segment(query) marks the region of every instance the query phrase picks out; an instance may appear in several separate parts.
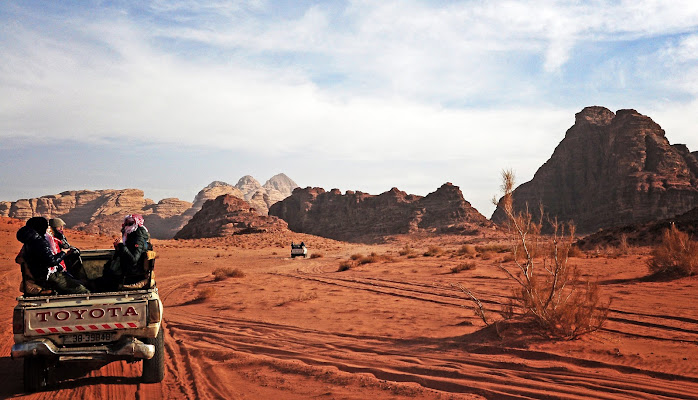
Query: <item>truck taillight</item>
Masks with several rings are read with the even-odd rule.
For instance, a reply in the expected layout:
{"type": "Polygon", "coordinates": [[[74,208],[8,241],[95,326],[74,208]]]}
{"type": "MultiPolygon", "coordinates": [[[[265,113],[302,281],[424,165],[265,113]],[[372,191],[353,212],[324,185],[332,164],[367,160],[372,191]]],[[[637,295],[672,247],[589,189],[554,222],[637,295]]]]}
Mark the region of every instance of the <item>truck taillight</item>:
{"type": "Polygon", "coordinates": [[[160,321],[161,317],[161,310],[159,301],[155,299],[148,301],[148,323],[155,323],[160,321]]]}
{"type": "Polygon", "coordinates": [[[24,313],[22,309],[14,309],[13,316],[13,333],[16,334],[23,334],[24,332],[24,313]]]}

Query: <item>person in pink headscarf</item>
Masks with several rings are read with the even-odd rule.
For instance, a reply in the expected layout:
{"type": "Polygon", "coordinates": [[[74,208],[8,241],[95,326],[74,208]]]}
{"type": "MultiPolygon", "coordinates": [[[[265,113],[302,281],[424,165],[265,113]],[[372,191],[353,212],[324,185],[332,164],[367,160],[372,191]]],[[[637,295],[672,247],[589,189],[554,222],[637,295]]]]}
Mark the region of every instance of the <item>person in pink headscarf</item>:
{"type": "Polygon", "coordinates": [[[142,256],[151,248],[149,232],[145,226],[143,216],[138,214],[132,214],[125,217],[122,225],[121,234],[121,238],[116,238],[113,244],[114,245],[115,253],[111,263],[105,268],[104,277],[107,278],[107,289],[116,290],[120,284],[124,283],[124,276],[137,273],[139,262],[142,256]]]}

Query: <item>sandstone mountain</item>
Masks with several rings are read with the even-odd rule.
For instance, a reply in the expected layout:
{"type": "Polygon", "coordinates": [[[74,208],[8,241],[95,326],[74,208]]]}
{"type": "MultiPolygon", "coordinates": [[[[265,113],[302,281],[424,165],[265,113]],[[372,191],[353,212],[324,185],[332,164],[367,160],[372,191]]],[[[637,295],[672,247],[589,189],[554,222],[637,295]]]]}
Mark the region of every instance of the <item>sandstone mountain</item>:
{"type": "Polygon", "coordinates": [[[47,218],[59,217],[65,221],[68,227],[98,234],[118,234],[124,216],[128,214],[137,213],[143,214],[150,232],[153,237],[159,238],[173,235],[172,226],[178,227],[183,212],[191,207],[191,203],[171,198],[164,199],[157,203],[149,199],[144,198],[144,191],[137,189],[129,189],[117,190],[108,189],[93,191],[88,190],[68,191],[55,195],[44,196],[39,198],[19,200],[15,202],[0,202],[0,216],[10,217],[25,220],[34,216],[43,216],[47,218]]]}
{"type": "Polygon", "coordinates": [[[291,196],[271,206],[269,214],[284,219],[291,230],[339,240],[353,241],[370,240],[389,235],[422,232],[471,232],[482,226],[488,225],[488,220],[465,200],[459,188],[447,182],[436,191],[424,197],[408,194],[395,188],[379,195],[372,195],[358,191],[347,191],[343,196],[337,188],[327,192],[321,188],[313,188],[295,189],[291,196]]]}
{"type": "MultiPolygon", "coordinates": [[[[615,114],[606,108],[595,106],[586,108],[577,114],[575,123],[568,131],[547,162],[538,169],[532,180],[516,188],[513,194],[515,209],[521,210],[528,206],[535,214],[541,202],[547,214],[561,221],[573,220],[580,232],[592,232],[602,228],[656,221],[683,213],[698,206],[698,157],[682,144],[671,145],[665,136],[664,130],[650,118],[633,110],[620,110],[615,114]]],[[[491,217],[494,222],[504,221],[504,212],[498,208],[491,217]]]]}
{"type": "Polygon", "coordinates": [[[260,215],[267,215],[269,207],[276,202],[288,197],[291,193],[298,185],[284,174],[280,173],[271,178],[263,185],[250,175],[243,176],[234,186],[224,182],[218,181],[214,181],[199,192],[195,198],[193,208],[187,212],[189,217],[193,216],[196,212],[200,210],[205,201],[214,199],[223,194],[229,194],[242,199],[250,203],[260,215]]]}
{"type": "MultiPolygon", "coordinates": [[[[43,216],[48,218],[59,217],[63,219],[69,228],[80,229],[91,233],[113,235],[119,232],[123,218],[127,214],[139,213],[144,215],[145,223],[153,238],[162,239],[170,239],[200,210],[205,202],[227,193],[243,199],[248,194],[239,188],[220,181],[214,181],[199,192],[192,203],[174,198],[163,199],[156,203],[144,197],[144,192],[138,189],[66,191],[56,195],[50,195],[32,199],[24,199],[13,202],[0,202],[0,216],[25,220],[34,216],[43,216]]],[[[255,192],[248,196],[259,213],[264,215],[269,206],[286,194],[290,194],[297,185],[283,173],[272,177],[264,186],[253,187],[255,192]]],[[[247,182],[252,180],[244,178],[240,181],[247,182]]],[[[242,184],[241,188],[250,188],[242,184]]]]}
{"type": "Polygon", "coordinates": [[[213,200],[207,200],[202,207],[175,236],[176,239],[189,239],[226,236],[237,234],[243,234],[267,232],[278,232],[287,230],[287,223],[277,217],[260,215],[248,202],[229,194],[224,194],[213,200]]]}

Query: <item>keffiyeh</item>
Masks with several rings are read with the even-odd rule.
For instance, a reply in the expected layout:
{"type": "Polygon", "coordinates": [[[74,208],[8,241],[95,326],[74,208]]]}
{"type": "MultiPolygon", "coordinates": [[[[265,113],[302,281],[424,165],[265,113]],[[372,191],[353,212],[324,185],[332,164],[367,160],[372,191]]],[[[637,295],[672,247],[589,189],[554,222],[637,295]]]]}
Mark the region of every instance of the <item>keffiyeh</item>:
{"type": "Polygon", "coordinates": [[[126,216],[122,225],[122,242],[125,246],[127,236],[131,233],[135,232],[139,227],[143,227],[147,233],[147,229],[144,225],[144,219],[142,215],[138,214],[132,214],[126,216]]]}

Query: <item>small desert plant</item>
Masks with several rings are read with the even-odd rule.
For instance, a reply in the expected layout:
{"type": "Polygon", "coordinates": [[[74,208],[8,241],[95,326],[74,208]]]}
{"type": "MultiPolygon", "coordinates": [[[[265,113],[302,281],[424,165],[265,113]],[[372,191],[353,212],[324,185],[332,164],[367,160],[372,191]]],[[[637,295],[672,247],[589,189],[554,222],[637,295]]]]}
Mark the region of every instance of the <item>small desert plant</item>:
{"type": "Polygon", "coordinates": [[[372,252],[369,256],[359,259],[358,262],[360,264],[374,263],[381,262],[391,262],[395,260],[390,256],[388,255],[380,255],[374,252],[372,252]]]}
{"type": "Polygon", "coordinates": [[[679,230],[672,223],[671,227],[663,232],[662,243],[656,248],[652,250],[648,266],[652,273],[661,273],[683,277],[692,275],[698,272],[698,242],[691,240],[688,234],[679,230]]]}
{"type": "Polygon", "coordinates": [[[423,253],[423,256],[428,257],[436,256],[440,256],[444,251],[441,247],[433,245],[432,245],[428,247],[427,251],[423,253]]]}
{"type": "Polygon", "coordinates": [[[195,300],[200,301],[205,301],[215,297],[216,293],[216,292],[215,288],[211,287],[207,287],[198,291],[198,292],[197,296],[195,300]]]}
{"type": "Polygon", "coordinates": [[[488,245],[483,245],[475,246],[476,251],[481,253],[485,252],[502,253],[506,253],[510,251],[510,246],[506,244],[486,244],[488,245]]]}
{"type": "Polygon", "coordinates": [[[318,296],[317,293],[312,292],[314,293],[304,293],[292,298],[284,300],[277,304],[277,306],[283,306],[290,303],[299,302],[303,302],[312,300],[317,299],[318,296]]]}
{"type": "Polygon", "coordinates": [[[416,253],[412,247],[408,244],[404,244],[406,245],[400,250],[398,254],[401,256],[408,256],[406,257],[414,256],[416,253]]]}
{"type": "Polygon", "coordinates": [[[476,255],[477,251],[475,246],[471,244],[463,244],[456,252],[457,255],[462,256],[472,257],[476,255]]]}
{"type": "Polygon", "coordinates": [[[352,268],[353,264],[352,262],[347,260],[348,261],[342,261],[339,265],[338,272],[341,272],[346,271],[352,268]]]}
{"type": "Polygon", "coordinates": [[[571,246],[569,250],[568,256],[571,257],[579,258],[583,258],[585,257],[585,253],[577,246],[571,246]]]}
{"type": "Polygon", "coordinates": [[[313,259],[318,258],[322,258],[323,256],[323,254],[321,253],[311,253],[310,258],[313,259]]]}
{"type": "Polygon", "coordinates": [[[458,273],[462,271],[474,269],[476,265],[475,263],[471,261],[472,262],[465,262],[451,268],[451,273],[458,273]]]}
{"type": "Polygon", "coordinates": [[[621,234],[621,236],[619,242],[618,250],[621,254],[626,255],[630,253],[630,245],[626,234],[621,234]]]}
{"type": "Polygon", "coordinates": [[[238,278],[245,276],[244,272],[238,268],[225,267],[223,268],[219,268],[215,269],[212,273],[215,281],[220,281],[231,277],[238,278]]]}

